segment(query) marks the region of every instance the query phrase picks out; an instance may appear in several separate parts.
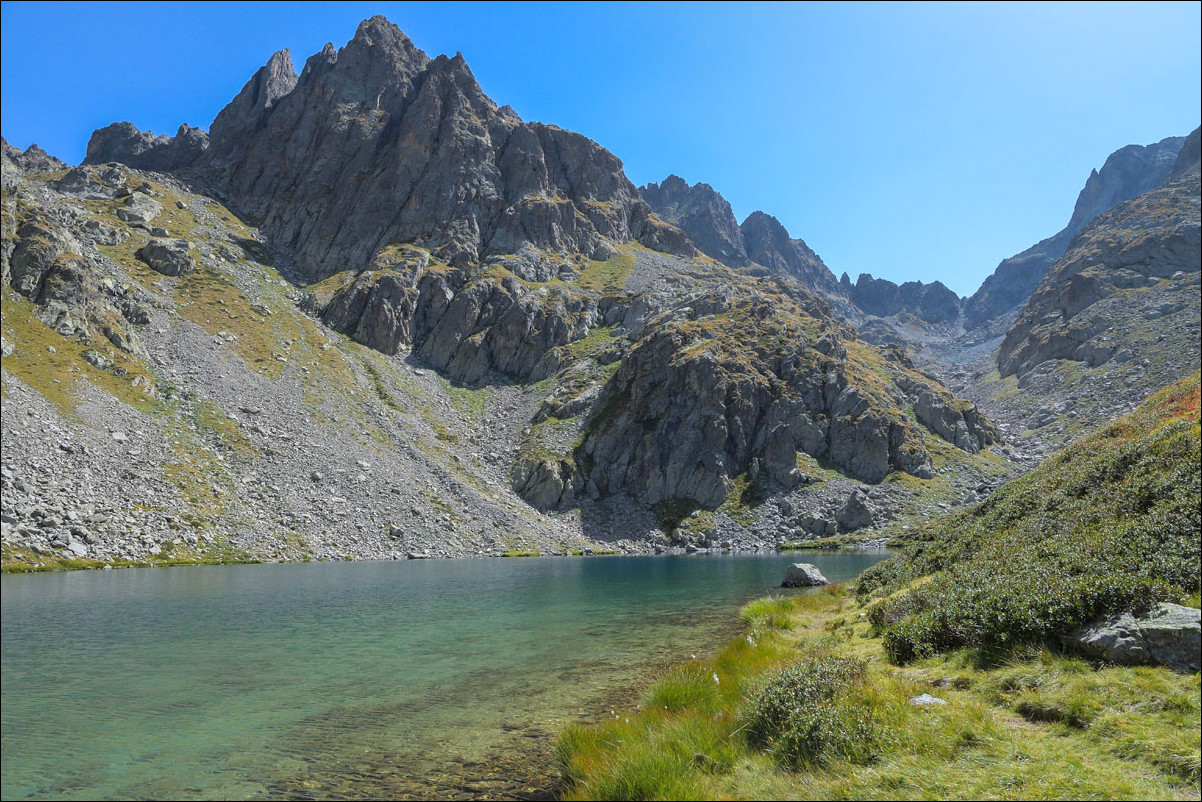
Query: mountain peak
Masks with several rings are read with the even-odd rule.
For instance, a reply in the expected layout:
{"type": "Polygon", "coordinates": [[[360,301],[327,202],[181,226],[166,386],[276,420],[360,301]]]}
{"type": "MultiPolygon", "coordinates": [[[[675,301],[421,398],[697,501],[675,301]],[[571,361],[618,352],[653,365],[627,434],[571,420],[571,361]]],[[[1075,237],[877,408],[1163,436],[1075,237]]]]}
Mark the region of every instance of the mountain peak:
{"type": "Polygon", "coordinates": [[[339,53],[339,59],[365,57],[381,62],[408,73],[414,67],[421,69],[430,59],[423,51],[416,47],[400,28],[381,15],[376,15],[360,23],[354,36],[339,53]]]}
{"type": "Polygon", "coordinates": [[[741,267],[749,263],[737,222],[729,203],[708,184],[699,183],[692,185],[676,174],[670,174],[660,184],[650,183],[639,189],[642,197],[662,219],[680,228],[702,252],[731,267],[741,267]]]}
{"type": "Polygon", "coordinates": [[[159,170],[197,169],[273,241],[295,254],[299,275],[318,279],[348,268],[365,269],[384,245],[412,242],[431,249],[441,261],[460,267],[492,255],[518,254],[528,245],[542,253],[599,253],[605,241],[620,243],[640,237],[648,216],[617,158],[589,139],[554,127],[522,122],[512,111],[502,111],[481,89],[461,53],[431,59],[395,25],[380,15],[364,21],[349,42],[337,52],[331,44],[309,59],[297,78],[286,50],[273,55],[214,121],[207,141],[192,133],[186,149],[167,137],[149,137],[128,126],[98,131],[88,157],[159,170]]]}

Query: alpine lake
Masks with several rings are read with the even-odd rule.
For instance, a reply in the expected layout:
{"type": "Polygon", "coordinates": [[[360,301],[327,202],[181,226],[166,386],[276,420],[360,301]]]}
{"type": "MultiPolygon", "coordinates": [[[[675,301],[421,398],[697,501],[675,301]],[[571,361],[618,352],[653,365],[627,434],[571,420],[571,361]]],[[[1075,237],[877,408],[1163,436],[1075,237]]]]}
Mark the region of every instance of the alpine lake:
{"type": "Polygon", "coordinates": [[[738,608],[755,597],[806,592],[778,588],[788,563],[813,562],[832,582],[845,582],[888,554],[881,552],[807,552],[800,554],[539,558],[210,566],[10,575],[2,578],[2,798],[7,799],[163,799],[553,798],[558,776],[553,757],[555,735],[566,724],[593,721],[635,706],[641,690],[671,665],[709,656],[740,631],[738,608]]]}

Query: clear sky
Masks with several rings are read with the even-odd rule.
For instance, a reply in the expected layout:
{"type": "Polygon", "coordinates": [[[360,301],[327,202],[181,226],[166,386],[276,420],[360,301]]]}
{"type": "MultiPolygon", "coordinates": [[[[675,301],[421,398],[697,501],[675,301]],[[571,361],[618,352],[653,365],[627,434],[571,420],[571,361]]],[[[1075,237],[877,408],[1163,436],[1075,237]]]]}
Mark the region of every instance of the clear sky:
{"type": "Polygon", "coordinates": [[[521,116],[581,132],[618,154],[636,185],[674,174],[710,184],[730,201],[739,219],[761,208],[817,251],[836,274],[868,272],[895,280],[940,280],[962,295],[970,294],[1000,260],[1063,228],[1088,173],[1119,147],[1189,133],[1202,118],[1202,3],[875,4],[499,3],[3,3],[0,22],[0,126],[9,143],[24,148],[33,141],[72,164],[81,160],[91,130],[121,119],[158,133],[173,133],[182,121],[204,128],[276,49],[290,48],[297,69],[327,41],[343,46],[362,19],[380,12],[400,26],[429,55],[462,51],[484,89],[497,103],[512,105],[521,116]]]}

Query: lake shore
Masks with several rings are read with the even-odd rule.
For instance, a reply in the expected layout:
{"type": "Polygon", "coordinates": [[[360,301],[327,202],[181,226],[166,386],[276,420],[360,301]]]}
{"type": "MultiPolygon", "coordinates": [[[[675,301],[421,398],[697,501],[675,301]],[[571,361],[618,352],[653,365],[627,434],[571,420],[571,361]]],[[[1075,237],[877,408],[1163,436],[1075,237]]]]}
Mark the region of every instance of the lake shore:
{"type": "Polygon", "coordinates": [[[1022,647],[984,664],[975,650],[962,650],[900,666],[890,663],[860,604],[841,586],[818,593],[749,603],[741,613],[746,630],[710,660],[681,664],[646,691],[638,702],[598,725],[567,727],[557,744],[567,799],[795,799],[802,793],[811,798],[1196,798],[1199,790],[1200,675],[1180,675],[1165,668],[1102,666],[1041,646],[1022,647]],[[834,688],[828,700],[811,708],[786,706],[785,729],[773,729],[773,704],[790,682],[807,683],[809,698],[821,687],[834,688]]]}

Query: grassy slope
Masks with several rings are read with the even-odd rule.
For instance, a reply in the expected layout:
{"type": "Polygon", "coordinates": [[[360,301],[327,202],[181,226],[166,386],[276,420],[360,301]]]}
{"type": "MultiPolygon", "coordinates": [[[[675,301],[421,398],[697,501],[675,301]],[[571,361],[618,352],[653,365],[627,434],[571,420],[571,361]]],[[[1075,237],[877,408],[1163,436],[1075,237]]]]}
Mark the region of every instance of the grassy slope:
{"type": "Polygon", "coordinates": [[[612,721],[565,730],[558,747],[569,799],[760,798],[1199,798],[1202,711],[1199,675],[1182,676],[1161,668],[1097,666],[1048,646],[1050,634],[1089,612],[1165,598],[1198,600],[1198,375],[1151,398],[1143,407],[968,511],[932,524],[903,557],[882,563],[865,577],[858,601],[838,588],[788,599],[760,600],[744,609],[748,635],[732,642],[712,661],[679,666],[651,688],[635,710],[618,712],[612,721]],[[947,706],[914,706],[907,700],[925,691],[946,699],[947,706]],[[1106,569],[1109,593],[1075,578],[1106,569]],[[928,637],[932,620],[957,633],[958,643],[928,637]],[[1022,626],[1019,638],[1002,638],[1006,630],[985,623],[989,612],[1006,625],[1022,626]],[[902,654],[890,634],[904,631],[921,647],[902,654]],[[955,629],[958,615],[971,624],[955,629]]]}
{"type": "Polygon", "coordinates": [[[1048,638],[1107,612],[1191,596],[1199,590],[1200,476],[1199,378],[1198,374],[1155,395],[1137,410],[1053,457],[1032,472],[1002,487],[980,506],[936,522],[918,533],[904,555],[871,568],[861,579],[857,592],[862,601],[888,596],[873,606],[869,616],[884,633],[886,647],[894,659],[903,660],[965,646],[989,649],[1048,638]]]}

